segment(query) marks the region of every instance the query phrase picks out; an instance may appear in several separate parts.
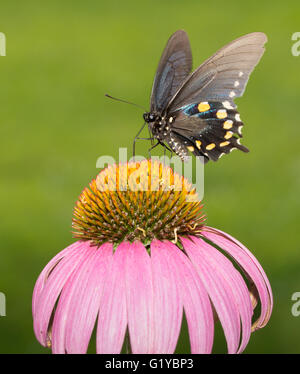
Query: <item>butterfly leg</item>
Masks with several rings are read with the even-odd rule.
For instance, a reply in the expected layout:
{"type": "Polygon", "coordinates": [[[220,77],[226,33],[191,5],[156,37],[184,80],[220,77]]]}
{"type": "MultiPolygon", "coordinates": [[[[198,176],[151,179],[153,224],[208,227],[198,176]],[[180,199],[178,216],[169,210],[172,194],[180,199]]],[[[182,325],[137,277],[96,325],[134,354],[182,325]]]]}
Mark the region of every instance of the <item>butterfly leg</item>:
{"type": "Polygon", "coordinates": [[[151,137],[147,138],[143,138],[139,137],[140,134],[144,128],[146,124],[146,122],[145,122],[135,137],[133,143],[133,158],[135,155],[135,145],[137,140],[151,140],[151,144],[153,144],[153,139],[155,138],[151,137]]]}
{"type": "Polygon", "coordinates": [[[165,146],[167,145],[163,143],[159,143],[163,145],[164,149],[164,155],[167,149],[172,155],[172,153],[173,151],[167,146],[165,146]]]}
{"type": "Polygon", "coordinates": [[[154,141],[154,137],[153,137],[151,132],[149,126],[148,127],[149,139],[151,140],[151,144],[153,147],[154,141]]]}
{"type": "Polygon", "coordinates": [[[151,158],[151,153],[152,149],[153,149],[159,145],[162,145],[164,148],[164,156],[165,158],[165,154],[166,150],[170,151],[172,154],[172,150],[163,143],[159,141],[155,144],[148,150],[149,158],[151,158]]]}
{"type": "Polygon", "coordinates": [[[157,143],[152,146],[150,146],[152,147],[148,149],[148,153],[150,159],[151,157],[151,151],[155,148],[160,144],[162,144],[158,141],[157,143]]]}
{"type": "Polygon", "coordinates": [[[140,134],[144,128],[146,124],[146,123],[145,121],[143,125],[136,135],[133,142],[133,158],[135,155],[135,145],[136,141],[138,138],[140,134]]]}
{"type": "Polygon", "coordinates": [[[166,151],[168,150],[170,153],[170,159],[172,158],[173,152],[168,146],[165,145],[167,144],[161,143],[163,145],[164,149],[164,162],[166,162],[166,151]]]}

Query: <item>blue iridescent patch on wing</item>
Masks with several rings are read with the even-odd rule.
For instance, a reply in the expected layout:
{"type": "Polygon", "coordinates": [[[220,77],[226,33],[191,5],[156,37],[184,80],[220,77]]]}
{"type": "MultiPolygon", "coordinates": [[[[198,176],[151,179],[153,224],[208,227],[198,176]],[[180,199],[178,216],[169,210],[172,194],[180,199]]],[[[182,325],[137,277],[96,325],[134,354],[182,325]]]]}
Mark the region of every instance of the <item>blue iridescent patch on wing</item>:
{"type": "Polygon", "coordinates": [[[196,116],[199,118],[204,118],[202,119],[209,118],[214,117],[214,116],[216,112],[219,108],[220,107],[219,103],[215,102],[199,102],[201,103],[189,104],[179,109],[182,110],[185,115],[190,116],[196,116]]]}

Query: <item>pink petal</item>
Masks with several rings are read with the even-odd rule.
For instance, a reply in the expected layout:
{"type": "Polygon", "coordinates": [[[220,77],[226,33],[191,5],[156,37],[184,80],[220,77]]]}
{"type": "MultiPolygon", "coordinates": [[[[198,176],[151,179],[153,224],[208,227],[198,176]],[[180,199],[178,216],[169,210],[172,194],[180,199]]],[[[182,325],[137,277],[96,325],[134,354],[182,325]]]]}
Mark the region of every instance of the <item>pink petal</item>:
{"type": "Polygon", "coordinates": [[[106,354],[116,354],[120,353],[123,345],[127,324],[126,296],[124,274],[125,260],[124,251],[118,249],[123,245],[120,245],[112,257],[111,265],[108,270],[106,282],[105,282],[99,310],[97,332],[97,353],[106,354]]]}
{"type": "Polygon", "coordinates": [[[40,343],[45,346],[47,345],[47,335],[50,318],[57,300],[61,291],[69,278],[79,265],[81,261],[89,250],[89,245],[85,242],[77,242],[67,248],[56,256],[50,262],[45,268],[38,279],[37,283],[34,290],[33,303],[33,315],[35,335],[40,343]]]}
{"type": "Polygon", "coordinates": [[[240,242],[231,236],[217,229],[206,227],[203,235],[229,254],[240,266],[245,271],[246,275],[254,284],[258,292],[261,302],[261,314],[257,321],[253,324],[252,330],[258,329],[264,327],[267,323],[271,315],[273,304],[272,290],[267,277],[262,267],[252,253],[240,242]]]}
{"type": "Polygon", "coordinates": [[[199,255],[201,249],[192,241],[185,238],[181,238],[182,243],[186,252],[196,268],[203,283],[215,308],[223,328],[227,343],[228,349],[228,353],[236,353],[238,349],[240,338],[240,321],[239,314],[236,308],[235,299],[230,287],[221,276],[219,272],[219,266],[215,266],[199,255]]]}
{"type": "MultiPolygon", "coordinates": [[[[53,322],[52,331],[52,353],[68,353],[66,346],[66,336],[68,332],[70,320],[68,314],[73,312],[73,308],[74,296],[76,292],[78,287],[81,287],[81,283],[80,283],[86,274],[87,269],[91,268],[95,253],[97,249],[89,246],[88,251],[86,253],[84,257],[77,268],[72,274],[67,281],[62,290],[55,313],[53,322]]],[[[89,241],[85,243],[89,245],[89,241]]],[[[87,342],[83,342],[84,345],[87,342]]],[[[77,345],[77,342],[74,343],[77,345]]]]}
{"type": "Polygon", "coordinates": [[[164,243],[157,240],[154,240],[151,244],[151,260],[153,280],[154,307],[153,311],[154,315],[153,336],[154,334],[154,353],[161,354],[173,353],[176,347],[181,326],[183,307],[182,302],[179,296],[179,292],[177,284],[177,278],[174,271],[174,263],[172,266],[170,255],[168,250],[166,250],[164,243]]]}
{"type": "Polygon", "coordinates": [[[169,262],[176,276],[176,281],[184,308],[188,326],[191,346],[191,353],[210,353],[212,349],[214,330],[214,322],[211,304],[206,290],[195,268],[187,256],[176,246],[168,241],[163,242],[164,249],[168,254],[169,262]]]}
{"type": "Polygon", "coordinates": [[[32,306],[33,313],[34,315],[36,309],[36,305],[39,300],[40,295],[44,288],[46,280],[47,280],[48,276],[55,266],[59,263],[62,258],[72,254],[73,253],[80,247],[81,242],[77,241],[60,252],[47,264],[39,276],[36,282],[33,293],[32,306]]]}
{"type": "Polygon", "coordinates": [[[146,354],[155,352],[153,337],[154,326],[153,315],[153,291],[151,265],[150,257],[142,243],[138,242],[131,243],[124,243],[119,246],[117,250],[125,257],[125,266],[124,270],[125,277],[128,324],[132,353],[138,354],[142,353],[146,354]]]}
{"type": "Polygon", "coordinates": [[[250,295],[247,287],[240,273],[236,270],[231,262],[219,251],[201,239],[194,237],[189,237],[196,244],[197,250],[193,247],[189,248],[189,244],[187,244],[187,251],[189,256],[196,266],[200,262],[204,262],[209,265],[214,272],[219,274],[222,283],[232,295],[235,300],[235,306],[240,315],[242,328],[242,341],[238,353],[244,350],[249,340],[251,333],[251,322],[253,311],[250,295]]]}
{"type": "Polygon", "coordinates": [[[103,289],[110,267],[110,263],[112,259],[112,254],[113,248],[112,244],[105,244],[94,251],[94,255],[90,256],[89,261],[85,262],[82,268],[72,286],[72,293],[69,294],[71,298],[69,305],[69,309],[66,313],[67,320],[65,345],[67,353],[86,353],[98,313],[103,289]]]}

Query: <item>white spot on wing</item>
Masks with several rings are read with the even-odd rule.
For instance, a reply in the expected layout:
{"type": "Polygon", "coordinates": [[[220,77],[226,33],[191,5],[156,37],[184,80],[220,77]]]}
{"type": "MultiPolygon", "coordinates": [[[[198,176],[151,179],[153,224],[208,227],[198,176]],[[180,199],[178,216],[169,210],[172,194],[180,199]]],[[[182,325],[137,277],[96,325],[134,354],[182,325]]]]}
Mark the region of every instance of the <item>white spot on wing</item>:
{"type": "Polygon", "coordinates": [[[238,112],[235,116],[235,120],[240,122],[241,120],[240,115],[238,112]]]}
{"type": "Polygon", "coordinates": [[[221,103],[223,104],[222,105],[227,109],[233,109],[233,107],[229,101],[225,101],[221,103]]]}
{"type": "Polygon", "coordinates": [[[235,96],[236,95],[234,91],[232,91],[229,93],[229,97],[231,97],[231,98],[235,96]]]}

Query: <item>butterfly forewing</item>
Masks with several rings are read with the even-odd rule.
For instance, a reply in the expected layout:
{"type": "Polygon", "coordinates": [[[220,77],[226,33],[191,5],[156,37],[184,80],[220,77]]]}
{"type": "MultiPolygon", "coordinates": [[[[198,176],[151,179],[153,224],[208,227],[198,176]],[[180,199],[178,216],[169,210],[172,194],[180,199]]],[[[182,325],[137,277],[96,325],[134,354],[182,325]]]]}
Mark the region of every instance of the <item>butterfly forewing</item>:
{"type": "Polygon", "coordinates": [[[170,101],[167,110],[173,111],[185,105],[198,102],[211,100],[216,101],[222,101],[229,100],[233,102],[234,98],[242,96],[249,78],[250,74],[260,59],[264,51],[264,45],[267,40],[266,35],[258,32],[249,34],[241,37],[230,43],[221,49],[196,69],[185,81],[170,101]]]}
{"type": "Polygon", "coordinates": [[[150,107],[150,111],[161,113],[188,75],[190,74],[192,66],[192,55],[189,40],[187,35],[184,30],[179,30],[170,37],[164,50],[158,66],[152,89],[150,107]]]}

